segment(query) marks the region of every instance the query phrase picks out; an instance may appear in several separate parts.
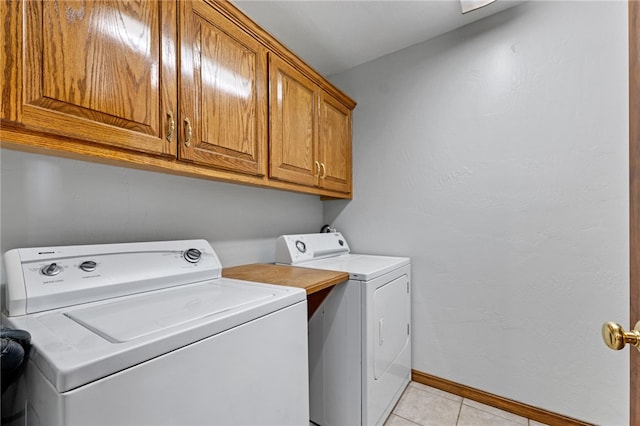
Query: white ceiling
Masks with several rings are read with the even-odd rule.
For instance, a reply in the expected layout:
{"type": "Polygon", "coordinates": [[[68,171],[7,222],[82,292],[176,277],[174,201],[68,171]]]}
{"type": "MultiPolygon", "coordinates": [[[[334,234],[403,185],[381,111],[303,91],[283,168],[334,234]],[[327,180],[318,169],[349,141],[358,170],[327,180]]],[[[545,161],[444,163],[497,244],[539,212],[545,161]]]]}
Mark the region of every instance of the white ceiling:
{"type": "Polygon", "coordinates": [[[499,0],[482,8],[462,15],[460,0],[386,0],[382,1],[360,0],[233,0],[234,4],[257,23],[323,75],[327,76],[341,72],[358,65],[429,39],[521,3],[524,0],[499,0]]]}

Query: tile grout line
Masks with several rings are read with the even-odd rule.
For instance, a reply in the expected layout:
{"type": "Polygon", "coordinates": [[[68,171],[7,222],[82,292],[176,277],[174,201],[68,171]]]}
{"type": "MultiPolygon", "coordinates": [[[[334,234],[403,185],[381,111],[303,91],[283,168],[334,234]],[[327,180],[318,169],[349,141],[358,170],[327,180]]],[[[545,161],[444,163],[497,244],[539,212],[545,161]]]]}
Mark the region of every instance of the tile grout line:
{"type": "Polygon", "coordinates": [[[457,426],[460,420],[460,417],[464,400],[464,398],[460,403],[460,404],[457,417],[456,420],[456,426],[457,426]]]}
{"type": "Polygon", "coordinates": [[[440,392],[435,392],[431,390],[432,388],[424,389],[426,388],[418,387],[414,387],[414,389],[423,392],[453,401],[462,403],[464,400],[464,398],[458,396],[445,391],[443,391],[436,389],[435,390],[440,392]]]}
{"type": "MultiPolygon", "coordinates": [[[[482,405],[486,405],[470,399],[462,397],[460,400],[460,406],[457,420],[456,421],[456,426],[459,421],[461,413],[462,405],[467,405],[468,407],[476,409],[490,415],[524,426],[530,426],[530,419],[525,417],[519,416],[527,422],[525,423],[519,423],[508,415],[512,413],[510,413],[495,407],[487,406],[489,408],[493,408],[494,411],[489,410],[470,404],[464,402],[467,401],[471,401],[482,405]]],[[[436,392],[432,392],[430,387],[426,385],[423,387],[414,387],[414,389],[432,395],[458,402],[455,394],[451,394],[445,391],[436,392]],[[451,397],[447,396],[448,393],[451,397]]]]}
{"type": "Polygon", "coordinates": [[[417,423],[414,421],[400,415],[392,412],[392,414],[409,422],[418,426],[423,426],[419,423],[417,423]]]}
{"type": "MultiPolygon", "coordinates": [[[[494,411],[489,410],[481,408],[481,407],[468,404],[464,403],[470,399],[466,398],[463,398],[462,404],[467,406],[478,410],[491,415],[502,418],[502,419],[507,420],[514,423],[518,423],[514,419],[507,416],[501,414],[504,413],[508,415],[513,414],[498,408],[486,405],[487,404],[479,403],[478,401],[470,400],[474,402],[493,409],[494,411]]],[[[522,426],[529,426],[531,420],[525,417],[518,416],[526,420],[526,424],[522,424],[522,426]]]]}

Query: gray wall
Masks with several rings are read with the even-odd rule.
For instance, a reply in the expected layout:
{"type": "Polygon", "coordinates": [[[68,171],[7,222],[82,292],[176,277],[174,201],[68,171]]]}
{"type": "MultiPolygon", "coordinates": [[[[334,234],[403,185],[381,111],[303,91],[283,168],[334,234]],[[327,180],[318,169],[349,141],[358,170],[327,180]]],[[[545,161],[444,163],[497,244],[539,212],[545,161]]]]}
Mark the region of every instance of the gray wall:
{"type": "Polygon", "coordinates": [[[318,232],[322,224],[322,202],[315,196],[224,183],[90,163],[2,149],[0,153],[1,171],[1,205],[0,248],[2,252],[19,247],[203,238],[211,242],[224,266],[256,262],[272,262],[275,255],[275,238],[282,233],[318,232]]]}
{"type": "Polygon", "coordinates": [[[323,222],[329,222],[345,233],[354,251],[412,256],[413,274],[414,368],[503,396],[599,424],[620,425],[628,423],[628,351],[614,354],[600,343],[599,328],[603,321],[614,319],[628,326],[627,103],[626,2],[574,2],[569,4],[531,2],[478,23],[354,69],[335,78],[335,82],[359,102],[354,118],[354,201],[320,201],[318,197],[180,177],[5,150],[1,150],[0,251],[15,247],[193,238],[209,239],[225,266],[273,260],[274,238],[281,233],[315,232],[323,222]]]}
{"type": "Polygon", "coordinates": [[[325,220],[344,232],[354,251],[411,256],[413,275],[413,366],[418,370],[522,402],[598,424],[623,425],[628,423],[628,351],[618,353],[606,349],[600,339],[601,322],[615,319],[628,326],[628,136],[627,3],[619,2],[530,2],[425,43],[395,53],[333,77],[333,81],[359,102],[354,114],[354,198],[352,202],[332,201],[324,203],[325,220]]]}

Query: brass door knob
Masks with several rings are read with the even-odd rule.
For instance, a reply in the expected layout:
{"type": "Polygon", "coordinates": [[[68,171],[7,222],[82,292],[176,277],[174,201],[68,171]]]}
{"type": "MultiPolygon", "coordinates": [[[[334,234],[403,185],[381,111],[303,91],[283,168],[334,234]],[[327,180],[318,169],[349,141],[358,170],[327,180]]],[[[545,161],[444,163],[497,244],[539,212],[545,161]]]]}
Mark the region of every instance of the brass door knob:
{"type": "Polygon", "coordinates": [[[606,345],[613,350],[619,350],[625,347],[627,343],[635,347],[640,351],[640,320],[636,324],[634,329],[626,332],[620,324],[613,322],[608,322],[602,325],[602,335],[606,345]]]}

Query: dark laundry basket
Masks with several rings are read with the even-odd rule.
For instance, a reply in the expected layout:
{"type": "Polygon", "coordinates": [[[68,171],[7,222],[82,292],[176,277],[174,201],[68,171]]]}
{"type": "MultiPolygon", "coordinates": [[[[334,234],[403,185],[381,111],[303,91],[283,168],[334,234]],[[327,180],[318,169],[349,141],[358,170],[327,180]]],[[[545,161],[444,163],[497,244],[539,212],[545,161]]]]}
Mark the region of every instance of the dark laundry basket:
{"type": "Polygon", "coordinates": [[[24,403],[25,384],[23,380],[18,380],[24,371],[29,356],[31,337],[27,331],[9,328],[2,326],[0,329],[0,377],[2,396],[2,404],[1,411],[2,415],[1,424],[4,426],[24,425],[25,416],[24,403]]]}
{"type": "Polygon", "coordinates": [[[1,327],[0,330],[0,362],[2,382],[1,384],[2,394],[13,384],[20,375],[28,359],[31,337],[27,331],[1,327]]]}

